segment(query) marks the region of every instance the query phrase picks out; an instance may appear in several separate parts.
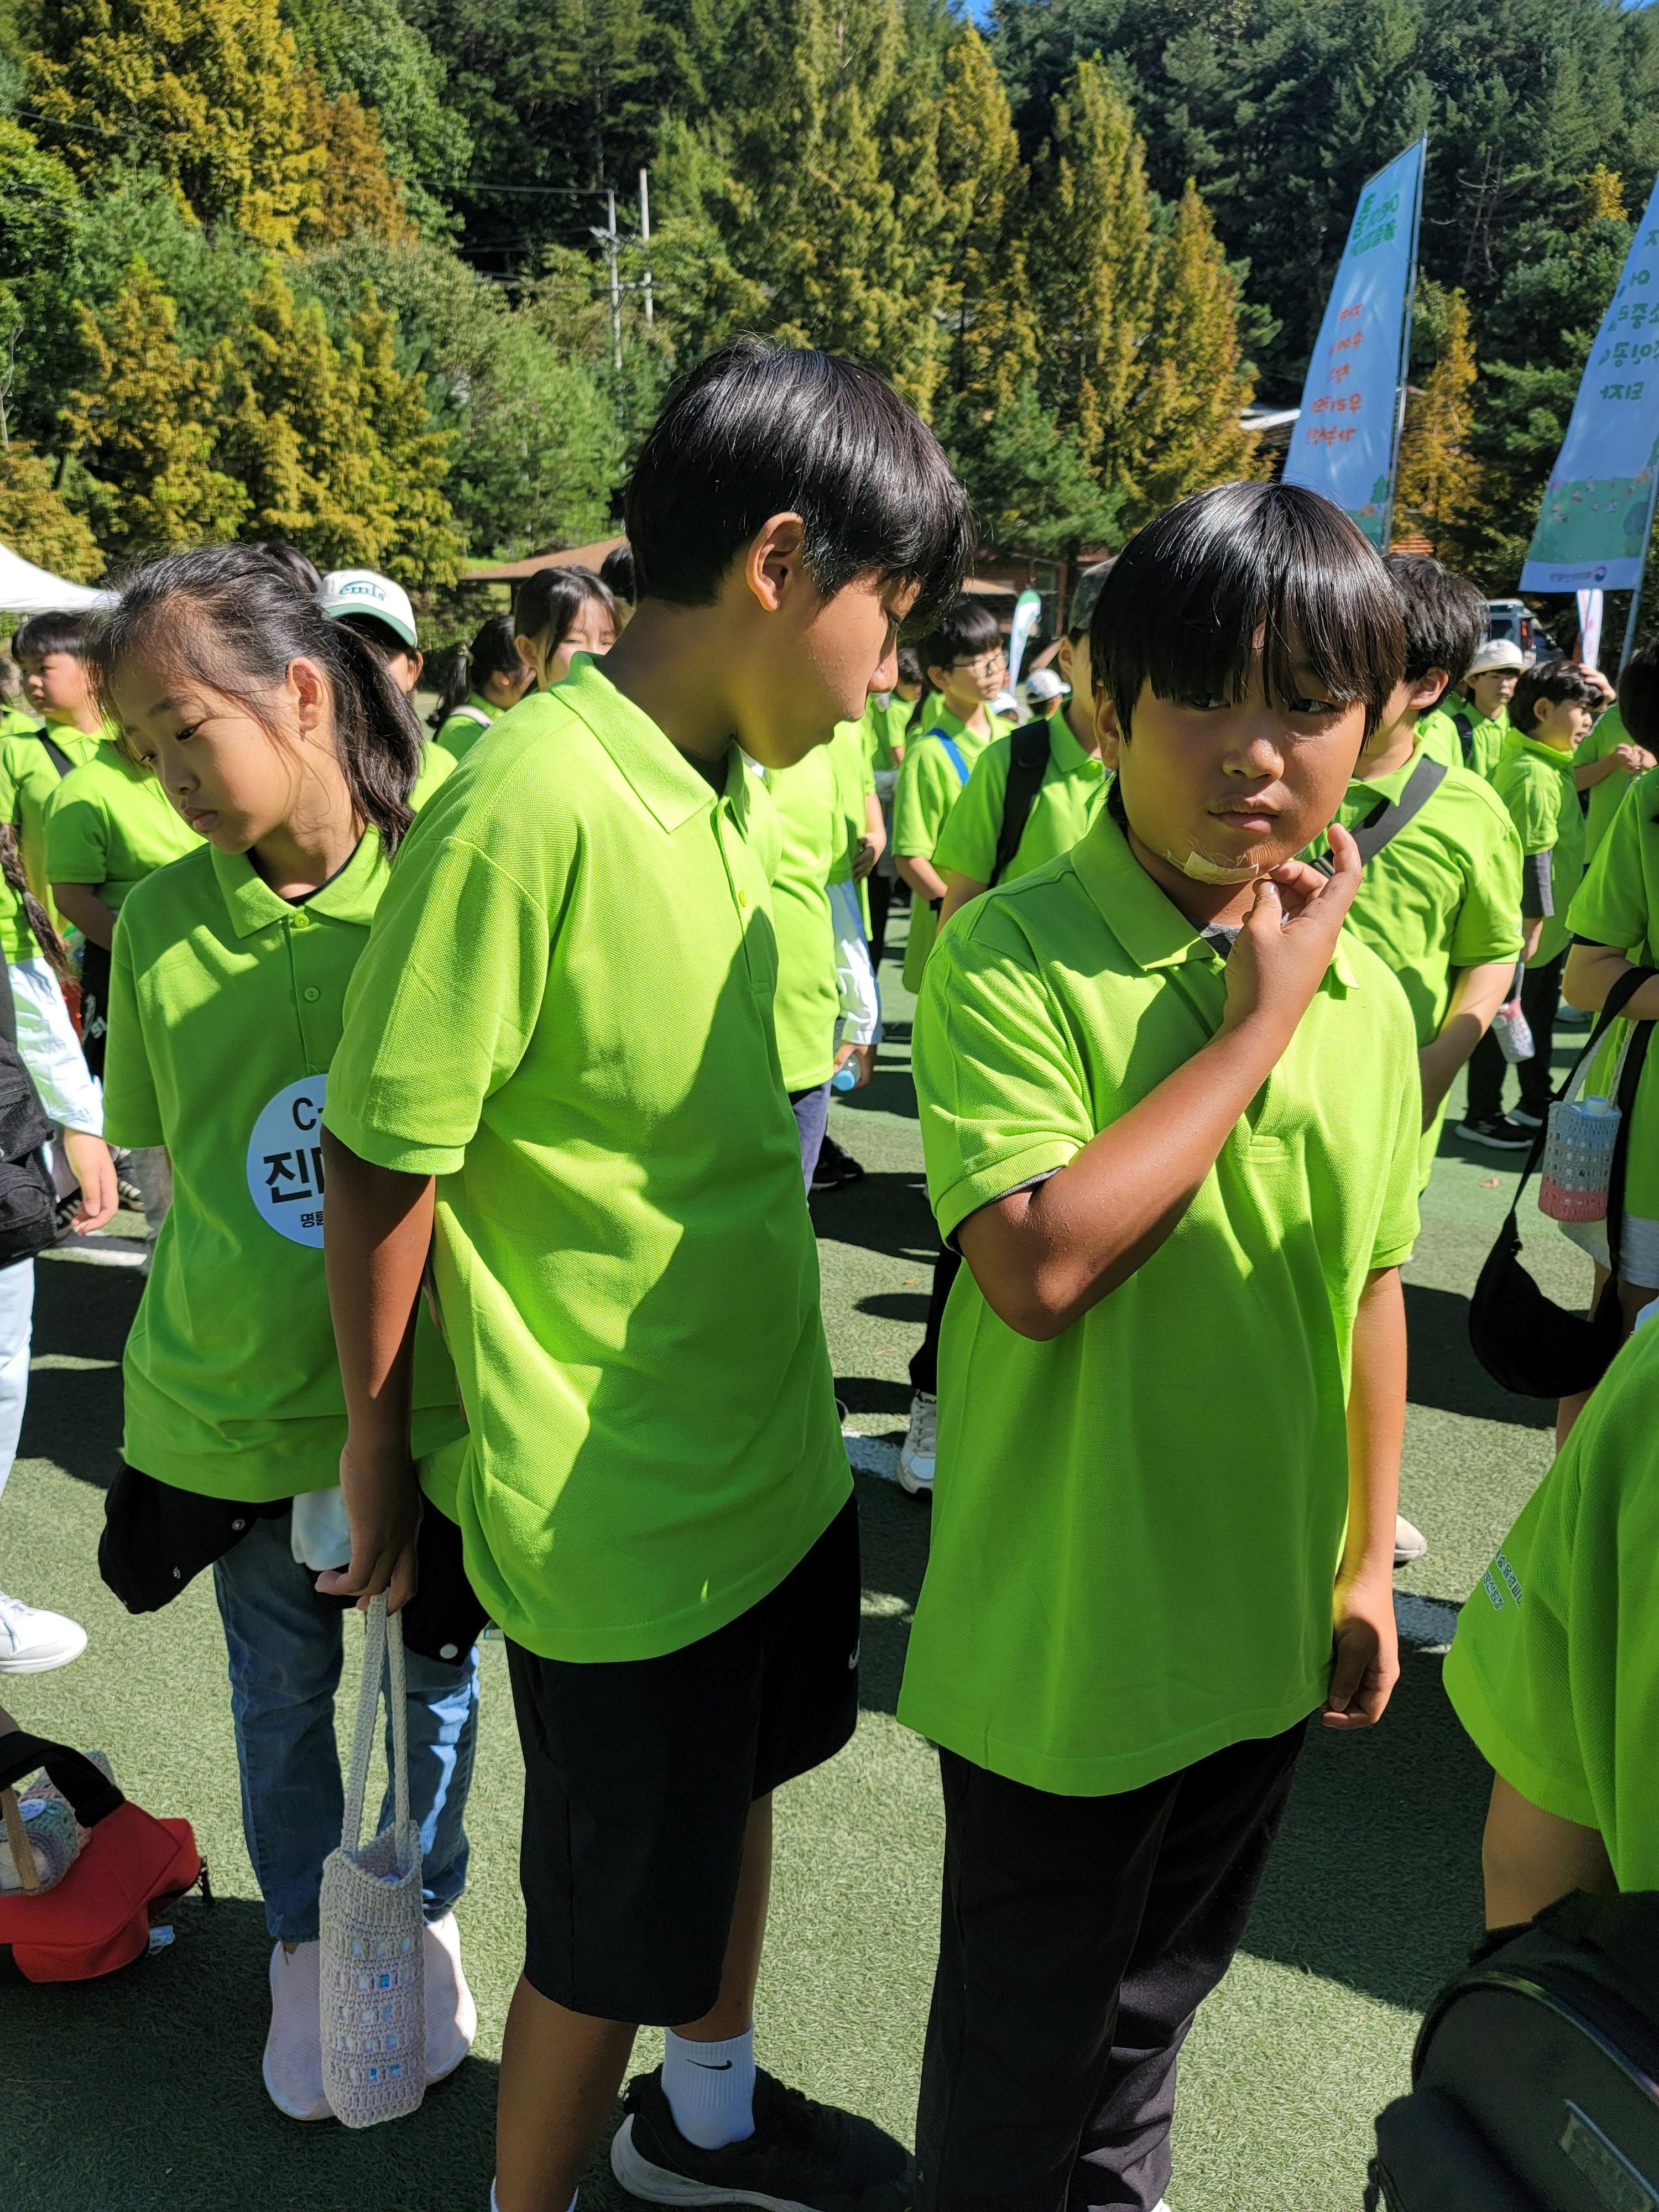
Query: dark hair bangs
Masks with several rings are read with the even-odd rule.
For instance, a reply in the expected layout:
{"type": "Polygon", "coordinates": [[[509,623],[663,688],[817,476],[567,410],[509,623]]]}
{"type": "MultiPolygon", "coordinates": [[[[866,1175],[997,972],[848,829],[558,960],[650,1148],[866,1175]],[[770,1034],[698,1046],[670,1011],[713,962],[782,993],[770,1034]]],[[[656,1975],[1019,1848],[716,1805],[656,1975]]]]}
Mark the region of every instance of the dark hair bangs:
{"type": "Polygon", "coordinates": [[[1338,704],[1364,703],[1366,736],[1372,734],[1404,668],[1405,637],[1396,594],[1378,555],[1352,521],[1329,501],[1297,486],[1236,482],[1190,495],[1139,531],[1115,561],[1089,624],[1093,680],[1106,684],[1126,736],[1144,685],[1164,699],[1207,697],[1243,701],[1259,659],[1266,696],[1276,705],[1297,696],[1299,674],[1310,674],[1338,704]]]}
{"type": "Polygon", "coordinates": [[[82,659],[87,656],[93,617],[88,613],[52,611],[36,614],[20,624],[11,641],[11,652],[20,663],[25,659],[43,659],[52,653],[64,653],[82,659]]]}
{"type": "Polygon", "coordinates": [[[1632,739],[1651,751],[1659,750],[1659,645],[1650,641],[1633,654],[1618,677],[1617,707],[1632,739]]]}
{"type": "Polygon", "coordinates": [[[553,649],[565,642],[582,607],[591,602],[600,606],[614,623],[617,618],[616,601],[611,590],[599,576],[585,568],[553,566],[536,571],[521,581],[514,599],[513,623],[515,634],[553,649]]]}
{"type": "Polygon", "coordinates": [[[733,562],[772,515],[790,511],[803,518],[805,562],[821,592],[830,598],[863,574],[919,586],[904,635],[923,635],[960,589],[975,544],[966,495],[932,432],[879,376],[859,363],[816,349],[791,348],[750,336],[720,348],[676,382],[645,442],[627,491],[624,521],[640,595],[690,606],[712,604],[733,562]]]}
{"type": "Polygon", "coordinates": [[[1599,709],[1603,696],[1598,687],[1591,683],[1579,665],[1562,658],[1549,661],[1536,663],[1522,672],[1507,710],[1511,726],[1529,736],[1533,730],[1535,708],[1540,704],[1572,703],[1599,709]]]}

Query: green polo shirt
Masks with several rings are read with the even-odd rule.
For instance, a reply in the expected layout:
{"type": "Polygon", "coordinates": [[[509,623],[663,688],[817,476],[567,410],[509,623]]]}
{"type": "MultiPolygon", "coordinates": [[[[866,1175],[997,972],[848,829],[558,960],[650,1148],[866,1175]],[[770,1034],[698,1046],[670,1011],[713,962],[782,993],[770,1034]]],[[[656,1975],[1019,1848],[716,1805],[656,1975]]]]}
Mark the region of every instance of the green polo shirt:
{"type": "MultiPolygon", "coordinates": [[[[74,726],[32,724],[0,733],[0,819],[9,823],[16,834],[24,870],[31,889],[50,913],[52,909],[46,854],[45,816],[46,805],[63,778],[42,740],[47,737],[72,768],[94,756],[101,733],[87,734],[74,726]]],[[[39,957],[39,949],[14,893],[0,884],[0,948],[8,962],[39,957]]]]}
{"type": "Polygon", "coordinates": [[[864,725],[860,721],[838,724],[827,751],[833,773],[837,818],[836,834],[829,882],[838,883],[851,880],[861,842],[867,833],[866,799],[874,795],[873,769],[866,746],[864,725]]]}
{"type": "Polygon", "coordinates": [[[1464,709],[1472,722],[1468,765],[1473,772],[1490,782],[1501,756],[1510,727],[1506,708],[1501,707],[1495,716],[1481,717],[1473,708],[1464,709]]]}
{"type": "Polygon", "coordinates": [[[1659,1889],[1659,1606],[1653,1601],[1659,1548],[1659,1328],[1645,1323],[1621,1350],[1462,1613],[1443,1678],[1463,1726],[1494,1770],[1533,1805],[1601,1834],[1620,1891],[1659,1889]]]}
{"type": "Polygon", "coordinates": [[[476,691],[469,694],[462,707],[453,711],[438,729],[433,740],[458,762],[500,717],[501,712],[476,691]]]}
{"type": "Polygon", "coordinates": [[[8,702],[0,710],[0,739],[15,736],[30,736],[41,727],[40,718],[26,707],[8,702]]]}
{"type": "MultiPolygon", "coordinates": [[[[328,1072],[340,1036],[346,989],[388,878],[376,834],[367,834],[342,872],[299,906],[278,897],[244,855],[228,856],[204,844],[130,890],[115,933],[105,1082],[105,1133],[118,1145],[167,1146],[175,1191],[125,1352],[126,1460],[176,1489],[257,1503],[336,1485],[347,1425],[324,1271],[320,1115],[328,1072]]],[[[424,1307],[417,1323],[413,1450],[426,1453],[465,1432],[450,1363],[424,1307]]]]}
{"type": "MultiPolygon", "coordinates": [[[[1596,853],[1627,792],[1637,780],[1637,775],[1622,768],[1617,768],[1588,791],[1588,812],[1585,827],[1584,857],[1586,867],[1596,853]]],[[[1592,764],[1607,757],[1619,744],[1632,742],[1619,707],[1614,703],[1601,715],[1573,754],[1574,765],[1592,764]]]]}
{"type": "Polygon", "coordinates": [[[905,701],[896,692],[883,699],[872,696],[860,725],[869,765],[873,772],[891,772],[899,765],[893,757],[892,746],[896,738],[902,746],[915,702],[905,701]]]}
{"type": "Polygon", "coordinates": [[[794,1093],[827,1082],[834,1066],[836,1022],[840,1008],[835,935],[827,886],[844,822],[830,747],[819,746],[787,770],[766,772],[764,780],[781,822],[781,848],[770,890],[778,957],[774,1025],[785,1088],[794,1093]]]}
{"type": "MultiPolygon", "coordinates": [[[[1632,792],[1619,808],[1567,912],[1566,927],[1571,934],[1616,950],[1637,964],[1659,967],[1659,768],[1634,778],[1632,792]]],[[[1626,1162],[1626,1211],[1651,1220],[1659,1220],[1659,1056],[1650,1048],[1638,1082],[1626,1162]]],[[[1614,1084],[1618,1057],[1631,1024],[1616,1022],[1587,1079],[1586,1089],[1606,1096],[1614,1084]]]]}
{"type": "Polygon", "coordinates": [[[1550,852],[1553,915],[1546,918],[1536,952],[1527,963],[1529,969],[1543,966],[1565,950],[1570,938],[1565,916],[1583,873],[1584,820],[1571,773],[1575,757],[1510,731],[1492,780],[1493,788],[1507,807],[1520,837],[1525,857],[1550,852]]]}
{"type": "MultiPolygon", "coordinates": [[[[965,1267],[951,1292],[940,1346],[939,1451],[929,1561],[910,1644],[898,1715],[915,1729],[1006,1777],[1060,1795],[1104,1795],[1138,1788],[1237,1741],[1282,1732],[1321,1704],[1328,1682],[1333,1589],[1347,1515],[1346,1401],[1354,1314],[1369,1273],[1404,1261],[1416,1237],[1419,1088],[1411,1015],[1398,986],[1372,953],[1348,934],[1279,1064],[1236,1127],[1172,1236],[1129,1279],[1051,1342],[1032,1342],[997,1319],[965,1267]]],[[[1190,1058],[1221,1025],[1224,965],[1137,863],[1105,808],[1072,852],[953,915],[930,961],[915,1027],[915,1073],[932,1205],[946,1237],[975,1210],[1055,1170],[1190,1058]]]]}
{"type": "Polygon", "coordinates": [[[203,841],[182,821],[150,769],[131,763],[112,741],[100,741],[92,757],[73,769],[49,795],[45,810],[46,867],[52,883],[88,885],[109,907],[118,911],[131,891],[156,869],[198,848],[203,841]]]}
{"type": "MultiPolygon", "coordinates": [[[[1049,757],[1018,844],[1001,880],[1008,884],[1073,848],[1091,823],[1105,787],[1105,774],[1099,756],[1085,752],[1077,741],[1061,710],[1048,723],[1049,757]]],[[[967,787],[951,811],[933,852],[933,864],[942,873],[949,870],[983,884],[990,882],[1001,829],[1012,756],[1012,733],[999,737],[979,755],[967,787]]]]}
{"type": "Polygon", "coordinates": [[[1448,768],[1464,766],[1462,740],[1451,714],[1443,704],[1418,717],[1416,729],[1417,744],[1420,750],[1448,768]]]}
{"type": "MultiPolygon", "coordinates": [[[[895,795],[892,848],[896,856],[933,859],[946,820],[963,791],[975,764],[986,746],[1013,726],[1005,719],[988,715],[988,734],[978,738],[941,703],[931,720],[908,741],[895,795]],[[941,733],[953,741],[967,775],[960,776],[941,739],[941,733]]],[[[936,928],[936,917],[927,902],[918,898],[913,903],[902,976],[906,988],[917,992],[936,928]]]]}
{"type": "Polygon", "coordinates": [[[654,1656],[708,1635],[777,1586],[841,1509],[851,1488],[820,1316],[817,1255],[772,1027],[776,955],[769,887],[780,843],[775,809],[733,747],[720,793],[590,661],[560,686],[526,700],[428,805],[400,854],[352,994],[325,1120],[348,1146],[386,1167],[438,1177],[434,1265],[439,1303],[470,1418],[471,1444],[453,1499],[473,1587],[508,1636],[545,1656],[596,1662],[654,1656]]]}
{"type": "MultiPolygon", "coordinates": [[[[1429,800],[1364,866],[1347,925],[1395,974],[1411,1007],[1419,1048],[1437,1037],[1447,1015],[1455,971],[1519,956],[1522,849],[1505,805],[1483,780],[1461,767],[1450,769],[1429,800]]],[[[1381,800],[1398,801],[1422,757],[1420,746],[1403,765],[1383,776],[1358,776],[1349,784],[1336,819],[1355,830],[1381,800]]],[[[1425,1183],[1435,1157],[1445,1107],[1422,1136],[1419,1177],[1425,1183]]],[[[1312,858],[1329,849],[1323,836],[1308,851],[1312,858]]]]}

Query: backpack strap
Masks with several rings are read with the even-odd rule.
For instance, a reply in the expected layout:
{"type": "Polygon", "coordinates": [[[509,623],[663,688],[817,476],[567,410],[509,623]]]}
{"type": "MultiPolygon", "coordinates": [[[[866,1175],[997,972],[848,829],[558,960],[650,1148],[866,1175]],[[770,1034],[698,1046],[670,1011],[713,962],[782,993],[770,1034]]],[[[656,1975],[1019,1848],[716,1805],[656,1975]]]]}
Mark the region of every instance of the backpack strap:
{"type": "Polygon", "coordinates": [[[446,720],[465,719],[472,720],[484,730],[493,726],[493,720],[484,710],[467,703],[463,703],[452,710],[446,720]]]}
{"type": "Polygon", "coordinates": [[[1473,744],[1474,722],[1467,714],[1456,713],[1450,717],[1458,735],[1463,761],[1466,767],[1473,767],[1473,744]]]}
{"type": "Polygon", "coordinates": [[[36,734],[38,740],[42,745],[60,778],[66,776],[70,773],[74,764],[61,747],[43,729],[36,734]]]}
{"type": "Polygon", "coordinates": [[[965,787],[969,779],[969,772],[957,742],[941,727],[936,726],[926,734],[938,738],[950,760],[960,783],[965,787]]]}
{"type": "Polygon", "coordinates": [[[1021,726],[1013,732],[1000,825],[990,884],[998,883],[1016,854],[1045,775],[1051,753],[1049,726],[1040,719],[1021,726]]]}
{"type": "MultiPolygon", "coordinates": [[[[1444,764],[1424,755],[1397,800],[1381,799],[1352,833],[1358,848],[1362,864],[1370,861],[1421,810],[1448,774],[1444,764]]],[[[1328,876],[1334,873],[1334,863],[1328,853],[1312,864],[1328,876]]]]}

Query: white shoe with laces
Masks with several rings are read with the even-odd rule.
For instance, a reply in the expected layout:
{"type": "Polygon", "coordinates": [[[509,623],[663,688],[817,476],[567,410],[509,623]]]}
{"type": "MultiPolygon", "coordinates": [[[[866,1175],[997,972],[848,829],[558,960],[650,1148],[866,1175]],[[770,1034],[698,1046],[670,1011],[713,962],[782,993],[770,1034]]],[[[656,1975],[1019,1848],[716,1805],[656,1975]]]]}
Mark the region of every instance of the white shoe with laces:
{"type": "Polygon", "coordinates": [[[270,1964],[271,2018],[262,2066],[264,2083],[275,2106],[288,2117],[303,2122],[322,2121],[334,2117],[323,2089],[319,2014],[320,1946],[317,1941],[299,1943],[290,1953],[280,1941],[274,1946],[270,1964]]]}
{"type": "Polygon", "coordinates": [[[426,1925],[423,1934],[426,2033],[426,2079],[428,2086],[443,2079],[458,2069],[469,2052],[477,2034],[477,2010],[462,1966],[459,1931],[453,1911],[426,1925]]]}
{"type": "Polygon", "coordinates": [[[1395,1548],[1395,1565],[1396,1569],[1421,1559],[1426,1555],[1429,1547],[1428,1539],[1402,1516],[1397,1515],[1395,1548]]]}
{"type": "Polygon", "coordinates": [[[918,1391],[913,1398],[907,1434],[899,1455],[898,1476],[901,1486],[912,1496],[933,1490],[935,1472],[937,1425],[937,1395],[918,1391]]]}
{"type": "Polygon", "coordinates": [[[55,1612],[31,1607],[0,1591],[0,1674],[28,1674],[49,1671],[68,1664],[81,1655],[88,1641],[86,1630],[73,1620],[55,1612]]]}

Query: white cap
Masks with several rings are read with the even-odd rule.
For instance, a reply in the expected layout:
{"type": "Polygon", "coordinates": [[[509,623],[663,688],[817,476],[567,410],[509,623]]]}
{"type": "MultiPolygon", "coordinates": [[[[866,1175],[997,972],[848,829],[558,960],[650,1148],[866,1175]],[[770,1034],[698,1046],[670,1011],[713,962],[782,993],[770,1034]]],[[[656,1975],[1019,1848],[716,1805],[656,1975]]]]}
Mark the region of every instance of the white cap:
{"type": "Polygon", "coordinates": [[[1066,696],[1069,688],[1052,668],[1045,667],[1034,671],[1025,680],[1024,689],[1030,701],[1060,699],[1066,696]]]}
{"type": "Polygon", "coordinates": [[[1012,691],[1006,688],[988,702],[989,710],[993,714],[1003,715],[1019,713],[1018,702],[1012,691]]]}
{"type": "Polygon", "coordinates": [[[331,571],[324,578],[319,599],[321,611],[331,620],[355,614],[371,616],[395,633],[410,650],[418,650],[418,637],[414,612],[408,595],[398,583],[382,574],[364,569],[331,571]]]}
{"type": "Polygon", "coordinates": [[[1513,672],[1518,674],[1526,665],[1521,648],[1513,641],[1504,638],[1490,638],[1479,649],[1468,665],[1467,675],[1502,672],[1513,672]]]}

